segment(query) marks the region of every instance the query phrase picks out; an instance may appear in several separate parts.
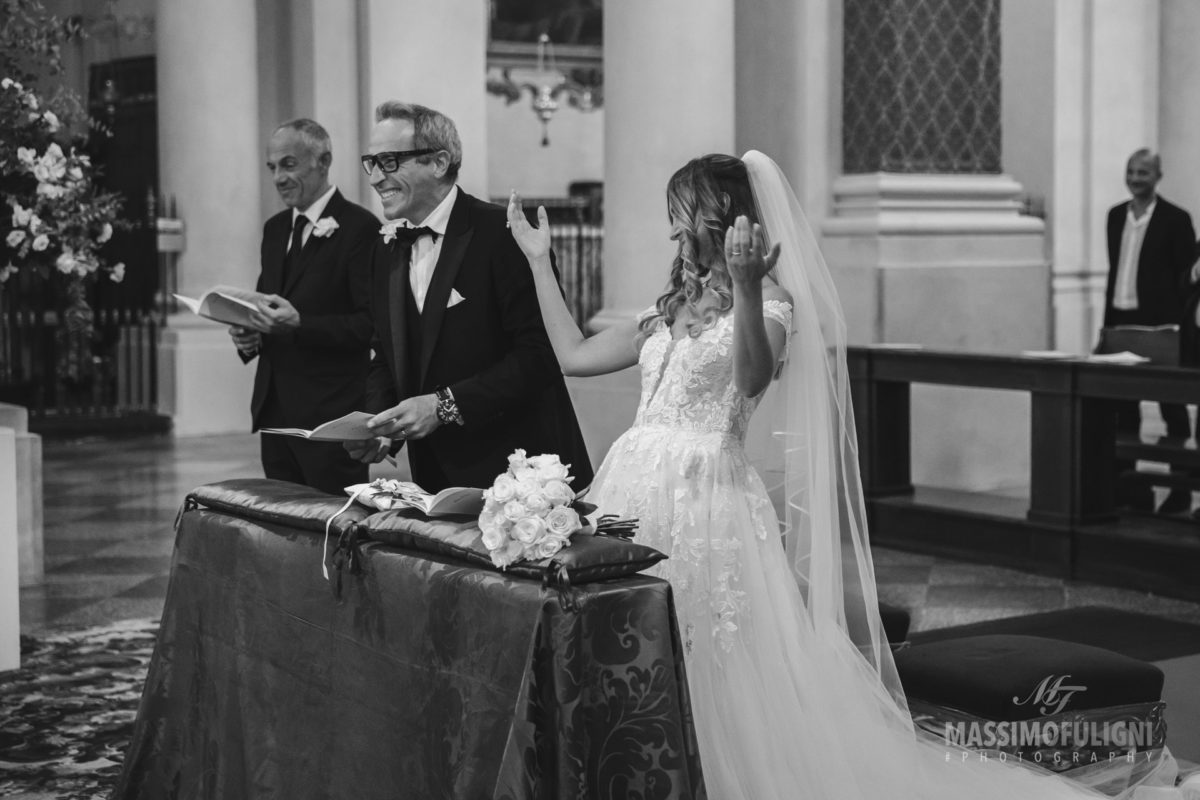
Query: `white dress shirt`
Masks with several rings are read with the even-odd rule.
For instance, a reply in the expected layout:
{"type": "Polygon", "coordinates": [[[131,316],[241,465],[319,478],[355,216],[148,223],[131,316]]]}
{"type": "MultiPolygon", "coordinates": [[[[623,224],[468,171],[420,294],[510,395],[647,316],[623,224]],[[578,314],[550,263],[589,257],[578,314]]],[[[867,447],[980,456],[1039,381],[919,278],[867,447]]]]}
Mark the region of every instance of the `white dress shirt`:
{"type": "MultiPolygon", "coordinates": [[[[337,188],[331,185],[329,189],[314,201],[308,208],[303,211],[293,208],[292,222],[293,230],[298,216],[302,215],[309,220],[303,231],[301,248],[305,245],[311,236],[315,223],[320,219],[329,201],[337,188]]],[[[290,251],[291,245],[291,238],[290,233],[286,250],[290,251]]]]}
{"type": "Polygon", "coordinates": [[[1121,310],[1136,310],[1138,306],[1137,285],[1138,264],[1146,230],[1158,203],[1156,198],[1149,205],[1140,218],[1134,216],[1132,203],[1130,203],[1121,238],[1119,259],[1112,302],[1113,308],[1121,310]]]}
{"type": "Polygon", "coordinates": [[[410,287],[418,310],[423,312],[424,301],[440,254],[451,212],[458,195],[458,187],[454,186],[447,195],[422,222],[415,226],[405,223],[400,227],[428,227],[436,234],[436,238],[427,234],[422,235],[413,243],[409,275],[410,287]]]}

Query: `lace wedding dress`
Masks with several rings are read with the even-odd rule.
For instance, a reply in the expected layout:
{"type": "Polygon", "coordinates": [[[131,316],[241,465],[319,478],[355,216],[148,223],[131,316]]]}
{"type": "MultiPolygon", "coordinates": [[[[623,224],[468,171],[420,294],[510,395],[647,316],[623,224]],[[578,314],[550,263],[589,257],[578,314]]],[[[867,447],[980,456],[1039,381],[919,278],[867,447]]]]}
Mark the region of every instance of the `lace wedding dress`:
{"type": "MultiPolygon", "coordinates": [[[[670,556],[652,571],[673,585],[704,775],[710,800],[901,798],[1068,798],[1094,795],[1059,778],[962,756],[917,738],[902,699],[896,699],[840,627],[820,624],[818,614],[810,614],[784,551],[775,510],[744,449],[747,426],[759,400],[738,395],[733,378],[733,312],[696,336],[676,339],[661,321],[644,343],[639,358],[643,387],[635,422],[613,445],[596,477],[589,497],[601,510],[639,518],[638,540],[670,556]]],[[[776,300],[763,304],[764,317],[792,330],[792,306],[776,300]]]]}

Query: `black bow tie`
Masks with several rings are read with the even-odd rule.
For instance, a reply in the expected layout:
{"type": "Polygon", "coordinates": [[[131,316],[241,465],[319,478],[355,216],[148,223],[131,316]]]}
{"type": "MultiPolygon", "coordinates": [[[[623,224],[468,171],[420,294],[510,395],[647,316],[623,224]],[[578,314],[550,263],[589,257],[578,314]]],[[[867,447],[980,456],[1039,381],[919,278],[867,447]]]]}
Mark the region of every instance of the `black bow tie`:
{"type": "Polygon", "coordinates": [[[411,247],[414,242],[422,235],[430,235],[436,243],[438,234],[427,226],[421,226],[419,227],[396,227],[393,232],[396,242],[411,247]]]}

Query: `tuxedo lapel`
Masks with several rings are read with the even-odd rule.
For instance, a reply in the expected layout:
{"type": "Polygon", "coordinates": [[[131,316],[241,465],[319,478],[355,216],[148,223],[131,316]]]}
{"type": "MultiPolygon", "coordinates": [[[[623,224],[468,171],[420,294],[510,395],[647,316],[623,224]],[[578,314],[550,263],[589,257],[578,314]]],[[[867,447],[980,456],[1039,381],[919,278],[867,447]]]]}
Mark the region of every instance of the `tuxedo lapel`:
{"type": "MultiPolygon", "coordinates": [[[[288,272],[280,294],[286,297],[298,281],[299,277],[310,267],[312,263],[319,260],[321,252],[330,246],[330,239],[337,234],[336,229],[330,236],[322,237],[317,237],[310,221],[308,237],[304,243],[299,257],[288,272]]],[[[322,213],[321,218],[330,217],[339,222],[345,202],[339,190],[335,190],[322,213]]]]}
{"type": "Polygon", "coordinates": [[[473,229],[470,217],[470,197],[460,190],[451,213],[438,261],[435,267],[425,298],[421,317],[422,345],[419,376],[422,386],[435,348],[450,294],[472,237],[473,229]]]}

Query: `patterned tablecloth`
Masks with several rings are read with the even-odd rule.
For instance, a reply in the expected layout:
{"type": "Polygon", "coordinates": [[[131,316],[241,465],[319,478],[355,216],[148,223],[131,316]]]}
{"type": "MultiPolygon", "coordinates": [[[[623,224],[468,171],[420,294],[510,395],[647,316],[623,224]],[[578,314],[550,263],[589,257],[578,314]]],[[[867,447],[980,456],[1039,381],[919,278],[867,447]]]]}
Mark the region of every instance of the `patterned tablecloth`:
{"type": "Polygon", "coordinates": [[[362,547],[363,573],[344,576],[339,598],[320,574],[321,534],[192,508],[181,517],[162,626],[116,798],[633,798],[702,798],[703,789],[670,586],[644,575],[574,587],[574,604],[563,605],[557,592],[531,581],[367,543],[362,547]]]}

